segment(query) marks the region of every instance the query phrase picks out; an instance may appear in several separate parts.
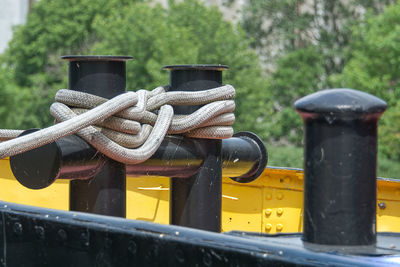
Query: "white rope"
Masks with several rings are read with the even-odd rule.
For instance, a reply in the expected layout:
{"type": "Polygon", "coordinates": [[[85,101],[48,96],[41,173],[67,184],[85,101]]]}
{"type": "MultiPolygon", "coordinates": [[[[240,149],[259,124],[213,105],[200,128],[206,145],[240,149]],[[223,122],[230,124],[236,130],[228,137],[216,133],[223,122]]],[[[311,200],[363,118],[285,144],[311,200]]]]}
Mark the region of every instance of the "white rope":
{"type": "Polygon", "coordinates": [[[16,155],[44,145],[66,136],[76,133],[100,152],[113,159],[126,164],[135,164],[145,161],[153,155],[160,145],[166,134],[183,134],[187,136],[196,138],[219,139],[230,138],[233,134],[232,125],[235,119],[233,112],[235,108],[234,98],[235,92],[234,88],[228,84],[220,87],[203,91],[187,92],[165,92],[165,87],[158,87],[151,91],[142,90],[121,94],[109,100],[104,98],[81,92],[63,89],[59,90],[55,96],[56,102],[51,105],[50,112],[56,120],[57,124],[33,133],[16,138],[23,131],[17,130],[0,130],[0,149],[0,158],[16,155]],[[172,105],[204,105],[192,114],[186,115],[174,115],[172,105]]]}
{"type": "Polygon", "coordinates": [[[4,141],[16,138],[17,137],[24,131],[22,130],[14,130],[4,129],[0,129],[0,141],[4,141]]]}

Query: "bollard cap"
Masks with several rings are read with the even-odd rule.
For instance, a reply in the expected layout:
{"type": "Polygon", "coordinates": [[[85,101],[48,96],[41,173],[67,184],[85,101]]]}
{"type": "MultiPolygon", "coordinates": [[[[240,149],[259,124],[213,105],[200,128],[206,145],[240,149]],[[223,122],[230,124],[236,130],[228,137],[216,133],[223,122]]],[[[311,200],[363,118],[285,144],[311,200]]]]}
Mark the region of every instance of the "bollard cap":
{"type": "Polygon", "coordinates": [[[129,56],[123,56],[105,55],[67,55],[60,57],[63,59],[71,62],[74,61],[120,61],[122,62],[127,61],[133,59],[133,57],[129,56]]]}
{"type": "Polygon", "coordinates": [[[346,115],[358,115],[376,113],[381,113],[385,111],[387,107],[386,102],[379,98],[364,92],[352,89],[327,89],[309,95],[297,100],[294,104],[296,110],[302,113],[327,113],[339,115],[341,114],[346,115]]]}
{"type": "Polygon", "coordinates": [[[163,67],[162,69],[165,70],[173,71],[180,70],[199,70],[203,71],[207,70],[218,71],[223,71],[229,69],[229,67],[225,65],[223,65],[217,64],[219,65],[211,64],[187,64],[185,65],[168,65],[163,67]]]}

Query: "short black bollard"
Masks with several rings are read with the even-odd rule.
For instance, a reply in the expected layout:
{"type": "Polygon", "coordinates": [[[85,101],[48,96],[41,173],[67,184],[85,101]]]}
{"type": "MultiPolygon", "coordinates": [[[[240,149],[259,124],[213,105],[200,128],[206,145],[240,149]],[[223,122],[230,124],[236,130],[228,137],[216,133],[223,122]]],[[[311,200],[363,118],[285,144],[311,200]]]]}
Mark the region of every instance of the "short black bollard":
{"type": "MultiPolygon", "coordinates": [[[[171,178],[170,183],[170,224],[189,227],[217,232],[221,232],[221,208],[222,186],[222,169],[221,146],[221,140],[216,140],[198,139],[199,148],[206,156],[200,168],[196,174],[186,179],[171,178]]],[[[197,91],[211,89],[222,85],[222,71],[228,67],[219,65],[177,65],[173,66],[167,66],[163,68],[170,71],[170,81],[171,91],[197,91]]],[[[200,106],[175,106],[174,109],[175,114],[190,114],[197,110],[200,106]]]]}
{"type": "Polygon", "coordinates": [[[366,93],[350,89],[333,89],[318,92],[302,98],[295,103],[295,107],[302,117],[304,122],[305,138],[304,164],[305,172],[303,241],[316,244],[349,246],[373,245],[376,241],[376,177],[377,155],[377,121],[386,108],[386,104],[383,100],[366,93]]]}
{"type": "MultiPolygon", "coordinates": [[[[125,165],[110,159],[108,159],[99,173],[93,178],[89,180],[75,180],[70,182],[70,210],[94,213],[98,214],[122,217],[126,217],[126,176],[125,165]]],[[[111,98],[125,92],[126,86],[126,61],[132,59],[132,57],[122,56],[65,56],[62,58],[69,61],[69,89],[88,93],[100,96],[106,98],[111,98]]]]}

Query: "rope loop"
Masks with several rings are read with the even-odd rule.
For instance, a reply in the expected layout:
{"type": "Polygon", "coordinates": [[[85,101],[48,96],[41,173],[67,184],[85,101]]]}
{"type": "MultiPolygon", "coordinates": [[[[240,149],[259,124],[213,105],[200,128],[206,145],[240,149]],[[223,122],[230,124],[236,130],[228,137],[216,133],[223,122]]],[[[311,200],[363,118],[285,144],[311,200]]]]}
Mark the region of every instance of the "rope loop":
{"type": "Polygon", "coordinates": [[[153,155],[160,145],[166,134],[179,134],[194,138],[223,139],[231,137],[233,133],[232,125],[235,120],[234,112],[235,106],[233,99],[235,95],[235,90],[230,84],[212,89],[192,92],[182,91],[167,92],[168,86],[157,87],[151,91],[141,90],[134,92],[128,92],[109,99],[81,92],[64,89],[59,90],[55,97],[56,102],[51,105],[50,112],[56,121],[55,125],[43,129],[24,136],[18,137],[23,131],[0,129],[0,148],[0,158],[16,155],[55,141],[61,138],[75,133],[89,143],[100,152],[117,161],[127,164],[135,164],[145,161],[153,155]],[[201,105],[203,106],[191,114],[185,115],[174,115],[173,106],[180,105],[201,105]]]}

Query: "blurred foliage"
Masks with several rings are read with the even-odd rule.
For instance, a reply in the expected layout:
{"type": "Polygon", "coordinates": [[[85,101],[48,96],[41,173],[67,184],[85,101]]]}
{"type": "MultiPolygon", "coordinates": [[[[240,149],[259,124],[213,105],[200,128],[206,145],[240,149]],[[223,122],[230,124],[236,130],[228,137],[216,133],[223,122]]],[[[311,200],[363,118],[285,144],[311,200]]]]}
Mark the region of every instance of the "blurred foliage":
{"type": "Polygon", "coordinates": [[[28,16],[26,24],[17,28],[5,54],[5,63],[14,70],[15,74],[14,78],[18,85],[29,86],[39,82],[35,80],[35,76],[39,74],[44,85],[62,81],[65,76],[64,72],[60,71],[60,67],[66,64],[60,60],[60,55],[69,54],[83,54],[88,52],[92,44],[95,40],[93,25],[93,21],[97,18],[104,18],[108,16],[110,11],[114,9],[121,9],[126,5],[133,1],[125,0],[99,0],[95,1],[87,0],[70,0],[66,1],[54,0],[37,1],[33,6],[28,16]]]}
{"type": "Polygon", "coordinates": [[[300,117],[293,109],[293,105],[294,101],[317,90],[321,85],[320,73],[323,72],[323,58],[319,52],[315,47],[307,47],[289,53],[277,60],[277,66],[276,71],[271,74],[269,88],[272,92],[274,108],[276,112],[273,117],[271,123],[273,123],[269,129],[270,137],[282,144],[289,144],[300,145],[303,136],[302,127],[302,122],[300,117]]]}
{"type": "Polygon", "coordinates": [[[13,104],[8,100],[12,99],[12,90],[10,87],[10,83],[7,81],[11,80],[10,74],[4,67],[3,69],[0,65],[0,118],[2,118],[3,124],[7,127],[9,122],[7,116],[9,112],[9,110],[13,108],[13,104]]]}
{"type": "MultiPolygon", "coordinates": [[[[268,166],[282,166],[296,168],[303,168],[303,149],[299,147],[287,146],[274,146],[272,145],[267,147],[269,156],[268,161],[268,166]]],[[[393,160],[389,159],[382,153],[378,153],[378,168],[377,173],[378,177],[395,178],[400,178],[399,174],[400,172],[400,165],[397,160],[393,160]]]]}
{"type": "Polygon", "coordinates": [[[93,22],[96,17],[106,17],[111,10],[120,8],[132,1],[116,0],[106,0],[92,1],[88,0],[52,1],[37,1],[32,7],[25,25],[17,27],[8,48],[1,59],[3,69],[10,73],[7,80],[14,87],[14,91],[6,101],[16,103],[15,108],[9,109],[5,117],[14,119],[11,125],[1,120],[0,127],[29,128],[41,127],[53,123],[48,111],[56,90],[67,87],[67,64],[61,60],[60,56],[68,54],[87,54],[95,39],[93,31],[93,22]]]}
{"type": "Polygon", "coordinates": [[[379,16],[369,15],[363,23],[353,29],[354,35],[352,43],[352,54],[351,59],[348,64],[344,67],[342,74],[331,77],[331,82],[343,86],[351,86],[364,90],[385,100],[390,104],[394,105],[400,98],[400,48],[399,44],[400,38],[400,3],[389,7],[379,16]]]}
{"type": "Polygon", "coordinates": [[[399,167],[400,165],[400,101],[398,101],[396,105],[389,108],[382,117],[379,128],[379,148],[381,153],[390,159],[397,160],[399,167]]]}
{"type": "MultiPolygon", "coordinates": [[[[48,108],[56,91],[67,86],[67,74],[66,63],[60,60],[60,56],[68,54],[97,54],[132,55],[135,59],[127,63],[128,89],[135,90],[142,88],[151,89],[159,85],[168,84],[168,72],[161,70],[163,65],[178,64],[224,64],[233,67],[224,73],[224,82],[233,84],[237,90],[237,107],[236,112],[238,119],[235,128],[266,132],[257,121],[264,120],[269,117],[264,111],[264,105],[268,105],[268,95],[264,91],[266,80],[262,75],[258,57],[250,48],[245,32],[239,27],[235,27],[230,23],[223,20],[222,15],[216,8],[209,8],[196,0],[170,1],[168,10],[160,6],[138,1],[108,0],[104,1],[76,0],[70,1],[56,0],[50,1],[42,0],[35,4],[29,16],[26,24],[18,28],[2,61],[4,68],[12,72],[10,81],[24,94],[31,96],[32,101],[25,101],[22,109],[13,109],[8,112],[17,112],[21,119],[15,120],[13,126],[18,128],[39,127],[53,123],[48,113],[48,108]],[[35,119],[30,119],[29,114],[38,115],[35,119]]],[[[2,120],[0,127],[7,126],[2,120]]]]}
{"type": "Polygon", "coordinates": [[[280,167],[282,166],[294,168],[303,168],[303,149],[299,147],[289,146],[279,146],[269,145],[271,146],[267,146],[268,152],[268,166],[273,166],[280,167]]]}
{"type": "Polygon", "coordinates": [[[107,53],[133,55],[135,59],[128,64],[128,88],[144,88],[151,89],[158,85],[168,83],[168,73],[160,68],[165,65],[190,63],[207,64],[223,64],[233,67],[224,73],[224,83],[233,84],[237,90],[236,107],[237,120],[235,124],[236,130],[245,129],[260,132],[266,132],[257,121],[264,120],[268,118],[263,107],[269,102],[268,94],[264,91],[266,80],[262,75],[257,55],[249,49],[249,45],[245,33],[239,28],[234,28],[230,23],[223,20],[222,15],[217,9],[208,8],[194,0],[190,0],[177,3],[171,1],[168,10],[158,6],[151,8],[146,4],[137,4],[126,10],[116,10],[106,19],[99,19],[94,22],[97,35],[100,41],[93,46],[92,53],[99,54],[107,53]]]}
{"type": "MultiPolygon", "coordinates": [[[[392,166],[392,161],[400,161],[400,51],[399,47],[400,35],[400,3],[392,0],[368,0],[332,1],[314,0],[310,1],[300,0],[249,0],[245,6],[242,24],[251,41],[251,45],[257,50],[263,60],[270,75],[267,89],[273,98],[273,115],[267,123],[269,141],[275,144],[300,146],[302,137],[302,124],[298,115],[292,111],[293,102],[300,97],[325,88],[346,87],[366,91],[386,100],[390,106],[380,121],[379,138],[380,161],[385,163],[385,166],[392,166]]],[[[290,162],[293,158],[283,151],[290,162]]],[[[289,162],[280,162],[284,165],[289,162]]]]}
{"type": "Polygon", "coordinates": [[[380,152],[392,159],[400,158],[400,152],[398,143],[400,124],[396,123],[400,96],[398,86],[400,71],[400,50],[398,45],[400,36],[400,4],[390,0],[370,0],[332,1],[314,0],[310,1],[300,0],[249,0],[245,8],[242,24],[252,41],[251,45],[256,49],[267,64],[269,79],[267,91],[273,96],[273,115],[268,123],[270,141],[276,144],[300,145],[302,137],[302,124],[297,114],[292,111],[293,102],[302,96],[325,88],[346,87],[367,91],[382,98],[388,102],[389,108],[382,120],[380,132],[380,152]]]}
{"type": "Polygon", "coordinates": [[[12,73],[9,69],[5,67],[0,65],[0,115],[2,127],[11,129],[15,128],[15,125],[20,125],[26,122],[33,123],[38,123],[40,118],[41,114],[31,112],[30,108],[39,104],[41,100],[41,92],[36,88],[32,88],[30,89],[19,86],[12,80],[12,73]],[[31,103],[28,105],[22,105],[19,103],[31,103]]]}
{"type": "Polygon", "coordinates": [[[389,158],[395,160],[400,161],[400,48],[399,44],[400,40],[400,3],[387,7],[383,13],[378,16],[370,14],[365,21],[358,27],[354,29],[354,39],[352,43],[352,57],[341,74],[330,77],[331,83],[341,87],[357,88],[375,95],[387,101],[388,105],[388,109],[382,117],[380,121],[379,138],[380,151],[389,158]]]}
{"type": "Polygon", "coordinates": [[[346,1],[304,0],[248,0],[244,8],[242,24],[248,35],[252,40],[252,46],[256,48],[267,62],[275,65],[276,59],[290,52],[312,45],[316,47],[324,58],[324,71],[319,75],[324,76],[334,73],[340,72],[346,62],[349,43],[352,37],[351,27],[358,24],[364,17],[365,12],[369,10],[375,14],[379,14],[387,5],[396,3],[396,0],[350,0],[346,1]]]}

